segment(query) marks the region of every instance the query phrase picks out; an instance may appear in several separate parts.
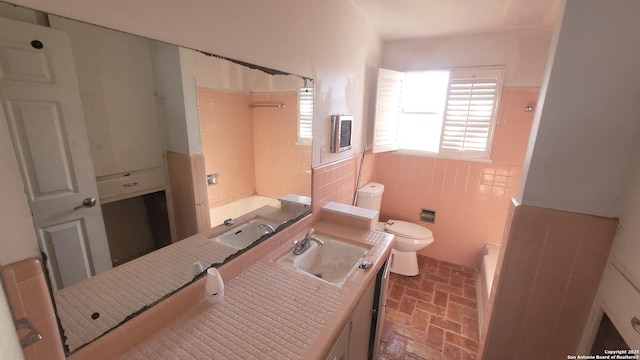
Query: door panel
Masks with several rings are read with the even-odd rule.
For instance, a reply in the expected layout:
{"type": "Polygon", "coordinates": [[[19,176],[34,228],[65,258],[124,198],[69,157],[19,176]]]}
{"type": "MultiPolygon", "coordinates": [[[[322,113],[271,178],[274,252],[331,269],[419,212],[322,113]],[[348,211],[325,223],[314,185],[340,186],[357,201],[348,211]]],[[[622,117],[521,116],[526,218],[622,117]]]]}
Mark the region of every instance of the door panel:
{"type": "Polygon", "coordinates": [[[15,145],[20,166],[27,172],[26,181],[26,190],[30,201],[45,201],[50,197],[70,195],[78,192],[73,169],[73,163],[66,139],[67,135],[61,119],[59,104],[51,102],[19,101],[20,102],[6,101],[8,110],[8,119],[10,127],[16,132],[15,145]]]}
{"type": "Polygon", "coordinates": [[[53,83],[49,62],[45,53],[34,47],[31,43],[23,42],[18,42],[7,39],[3,36],[4,45],[0,50],[0,77],[4,80],[11,80],[23,82],[53,83]]]}
{"type": "Polygon", "coordinates": [[[112,267],[111,260],[100,204],[83,206],[83,199],[98,198],[96,182],[70,44],[68,37],[64,32],[48,28],[0,18],[0,98],[14,147],[23,179],[40,247],[47,255],[53,289],[59,289],[112,267]]]}
{"type": "Polygon", "coordinates": [[[87,238],[86,227],[82,218],[60,224],[40,229],[41,234],[50,262],[55,265],[60,270],[54,274],[57,283],[65,287],[91,276],[93,272],[93,268],[91,260],[88,256],[88,244],[85,242],[87,238]]]}

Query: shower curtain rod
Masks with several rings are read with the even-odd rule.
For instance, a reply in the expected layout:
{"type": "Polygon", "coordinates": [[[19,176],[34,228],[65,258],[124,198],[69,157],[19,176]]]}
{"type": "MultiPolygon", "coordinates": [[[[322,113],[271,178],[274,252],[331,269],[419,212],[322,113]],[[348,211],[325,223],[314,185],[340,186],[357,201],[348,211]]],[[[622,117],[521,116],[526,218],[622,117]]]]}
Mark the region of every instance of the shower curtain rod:
{"type": "Polygon", "coordinates": [[[278,104],[272,103],[273,104],[265,103],[261,103],[263,104],[257,103],[255,104],[250,104],[251,109],[252,108],[261,107],[269,107],[282,108],[280,109],[285,108],[285,105],[282,103],[278,104]]]}

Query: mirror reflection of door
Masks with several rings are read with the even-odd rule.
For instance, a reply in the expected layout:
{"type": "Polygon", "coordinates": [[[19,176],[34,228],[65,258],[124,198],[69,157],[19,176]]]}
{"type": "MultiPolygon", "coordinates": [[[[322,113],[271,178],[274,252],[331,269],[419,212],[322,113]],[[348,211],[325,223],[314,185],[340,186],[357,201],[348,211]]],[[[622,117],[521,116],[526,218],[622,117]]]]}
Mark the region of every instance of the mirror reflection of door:
{"type": "Polygon", "coordinates": [[[112,267],[110,254],[98,195],[82,109],[68,36],[60,31],[0,18],[0,60],[2,67],[0,82],[0,96],[2,100],[2,109],[7,121],[25,187],[26,194],[32,213],[35,230],[41,250],[45,253],[53,287],[59,289],[89,277],[112,267]]]}

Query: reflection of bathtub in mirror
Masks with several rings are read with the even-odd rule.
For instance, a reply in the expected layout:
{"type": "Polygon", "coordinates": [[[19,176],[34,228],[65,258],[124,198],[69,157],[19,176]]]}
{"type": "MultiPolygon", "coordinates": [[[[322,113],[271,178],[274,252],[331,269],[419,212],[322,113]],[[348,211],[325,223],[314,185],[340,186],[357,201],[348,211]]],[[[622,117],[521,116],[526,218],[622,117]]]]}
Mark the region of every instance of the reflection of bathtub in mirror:
{"type": "MultiPolygon", "coordinates": [[[[157,302],[190,282],[193,278],[193,264],[198,261],[206,267],[221,265],[228,258],[236,255],[244,250],[238,248],[239,244],[229,245],[211,240],[227,232],[235,233],[240,229],[249,228],[246,224],[253,224],[258,230],[257,224],[262,223],[269,224],[275,228],[290,221],[289,213],[281,211],[278,207],[263,206],[245,215],[235,219],[235,224],[231,226],[220,225],[182,240],[62,289],[54,293],[55,301],[69,351],[73,351],[96,338],[123,321],[129,316],[157,302]]],[[[263,231],[251,241],[246,239],[247,247],[269,236],[263,231]]]]}
{"type": "Polygon", "coordinates": [[[210,222],[212,226],[223,224],[223,221],[229,218],[234,219],[238,217],[251,212],[263,206],[280,207],[280,201],[263,195],[253,195],[222,205],[210,208],[210,222]]]}

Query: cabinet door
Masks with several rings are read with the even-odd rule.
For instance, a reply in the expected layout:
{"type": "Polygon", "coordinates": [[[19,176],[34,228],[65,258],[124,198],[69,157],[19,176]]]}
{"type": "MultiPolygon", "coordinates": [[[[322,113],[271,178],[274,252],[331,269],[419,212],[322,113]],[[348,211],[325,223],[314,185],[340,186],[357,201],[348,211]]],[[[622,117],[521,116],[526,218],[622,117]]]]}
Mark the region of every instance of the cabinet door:
{"type": "Polygon", "coordinates": [[[351,359],[367,359],[369,354],[369,348],[371,335],[372,315],[373,303],[376,281],[372,281],[353,313],[351,319],[353,325],[350,338],[349,347],[349,355],[351,359]]]}
{"type": "Polygon", "coordinates": [[[389,279],[390,262],[393,260],[390,258],[385,264],[378,275],[378,280],[377,278],[379,288],[376,294],[378,296],[377,303],[374,303],[374,307],[377,311],[377,317],[373,316],[375,323],[371,325],[375,327],[375,335],[372,340],[373,344],[372,354],[371,358],[376,358],[378,353],[379,345],[386,311],[387,291],[389,279]]]}
{"type": "Polygon", "coordinates": [[[349,331],[352,323],[348,323],[343,330],[339,338],[329,354],[326,358],[326,360],[348,360],[349,356],[348,354],[349,348],[349,331]]]}

